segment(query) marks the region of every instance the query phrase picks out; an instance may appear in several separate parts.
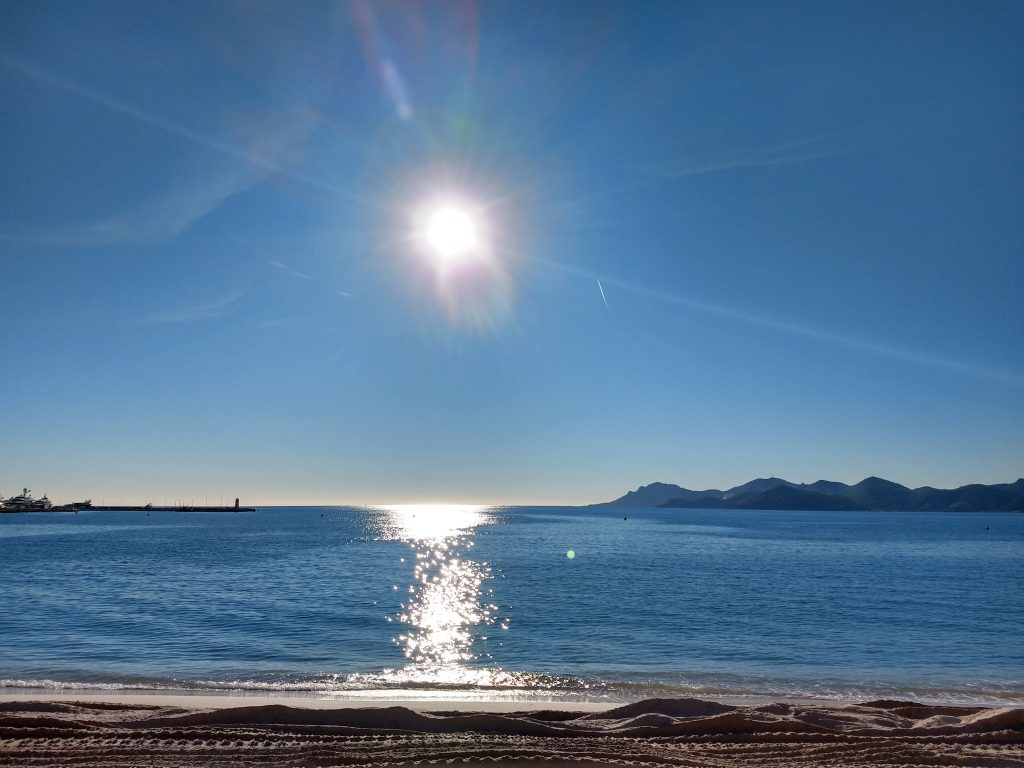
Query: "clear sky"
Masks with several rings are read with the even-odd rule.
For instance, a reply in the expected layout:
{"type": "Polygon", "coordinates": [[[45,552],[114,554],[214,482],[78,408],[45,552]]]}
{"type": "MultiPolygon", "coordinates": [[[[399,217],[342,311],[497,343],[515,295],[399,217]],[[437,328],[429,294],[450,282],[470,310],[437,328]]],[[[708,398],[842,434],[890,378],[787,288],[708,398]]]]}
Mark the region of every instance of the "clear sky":
{"type": "Polygon", "coordinates": [[[32,2],[4,2],[0,50],[0,493],[27,486],[56,500],[164,500],[349,503],[427,502],[584,503],[609,499],[654,480],[695,488],[726,487],[760,476],[855,482],[873,473],[911,486],[1012,482],[1024,469],[1024,5],[998,2],[440,2],[434,3],[32,2]],[[437,211],[445,206],[469,231],[430,235],[437,211]]]}

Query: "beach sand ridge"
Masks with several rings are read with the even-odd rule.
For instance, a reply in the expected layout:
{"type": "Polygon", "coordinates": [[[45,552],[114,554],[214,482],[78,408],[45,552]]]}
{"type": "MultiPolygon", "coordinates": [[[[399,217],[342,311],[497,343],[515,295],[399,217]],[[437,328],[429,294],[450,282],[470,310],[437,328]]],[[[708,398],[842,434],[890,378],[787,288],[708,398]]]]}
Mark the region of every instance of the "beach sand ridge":
{"type": "Polygon", "coordinates": [[[585,768],[591,765],[726,767],[737,766],[1024,766],[1024,709],[932,706],[909,702],[880,701],[844,706],[824,706],[785,703],[739,706],[693,699],[652,699],[602,711],[576,712],[548,709],[511,712],[475,711],[421,711],[412,706],[341,706],[316,708],[266,703],[216,708],[186,707],[124,697],[120,700],[35,700],[28,698],[0,702],[0,766],[152,766],[156,768],[286,766],[512,765],[585,768]]]}

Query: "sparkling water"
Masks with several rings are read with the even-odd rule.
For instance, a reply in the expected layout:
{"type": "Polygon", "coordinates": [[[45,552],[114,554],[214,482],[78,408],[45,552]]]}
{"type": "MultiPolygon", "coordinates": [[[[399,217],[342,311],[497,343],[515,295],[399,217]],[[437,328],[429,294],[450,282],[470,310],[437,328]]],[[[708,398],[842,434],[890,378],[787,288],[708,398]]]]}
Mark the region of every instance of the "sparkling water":
{"type": "Polygon", "coordinates": [[[652,696],[900,697],[928,701],[1024,703],[1024,515],[967,513],[846,513],[491,507],[407,506],[384,508],[263,508],[253,513],[99,512],[0,515],[0,687],[215,690],[331,696],[629,700],[652,696]]]}

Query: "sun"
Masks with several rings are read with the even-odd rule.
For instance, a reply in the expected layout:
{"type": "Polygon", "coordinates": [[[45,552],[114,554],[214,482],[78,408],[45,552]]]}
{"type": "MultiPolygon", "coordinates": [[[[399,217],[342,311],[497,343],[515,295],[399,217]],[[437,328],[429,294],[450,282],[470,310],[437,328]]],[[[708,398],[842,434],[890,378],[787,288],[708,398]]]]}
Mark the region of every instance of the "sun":
{"type": "Polygon", "coordinates": [[[406,277],[418,295],[435,303],[452,327],[463,327],[482,332],[491,332],[507,319],[513,309],[515,289],[505,225],[498,216],[503,211],[493,199],[436,189],[433,193],[422,197],[417,205],[408,209],[407,229],[399,241],[405,245],[403,262],[408,268],[406,277]]]}
{"type": "Polygon", "coordinates": [[[447,260],[474,253],[481,246],[479,224],[475,216],[465,208],[449,205],[444,205],[433,209],[430,213],[423,233],[426,243],[433,252],[443,259],[447,260]]]}

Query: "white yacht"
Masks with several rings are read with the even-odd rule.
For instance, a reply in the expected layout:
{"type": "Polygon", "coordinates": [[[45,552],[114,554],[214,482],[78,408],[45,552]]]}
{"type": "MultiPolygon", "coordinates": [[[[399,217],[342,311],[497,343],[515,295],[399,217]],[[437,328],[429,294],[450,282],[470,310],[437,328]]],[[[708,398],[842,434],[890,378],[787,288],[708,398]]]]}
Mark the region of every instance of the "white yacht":
{"type": "Polygon", "coordinates": [[[23,487],[23,491],[21,495],[11,497],[0,501],[0,511],[9,512],[38,511],[42,511],[50,509],[52,505],[50,501],[45,494],[42,498],[38,499],[33,498],[29,489],[23,487]]]}

